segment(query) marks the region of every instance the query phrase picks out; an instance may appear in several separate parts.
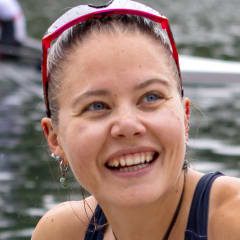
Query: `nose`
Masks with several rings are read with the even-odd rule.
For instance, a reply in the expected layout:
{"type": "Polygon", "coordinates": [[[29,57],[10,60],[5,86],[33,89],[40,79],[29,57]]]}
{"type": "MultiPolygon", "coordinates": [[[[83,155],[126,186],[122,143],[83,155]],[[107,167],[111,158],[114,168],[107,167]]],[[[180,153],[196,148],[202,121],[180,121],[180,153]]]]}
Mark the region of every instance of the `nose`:
{"type": "Polygon", "coordinates": [[[112,126],[111,130],[111,134],[113,138],[132,138],[137,136],[141,136],[145,134],[146,130],[145,126],[143,124],[137,117],[135,113],[125,113],[127,112],[120,114],[116,117],[117,119],[112,126]]]}

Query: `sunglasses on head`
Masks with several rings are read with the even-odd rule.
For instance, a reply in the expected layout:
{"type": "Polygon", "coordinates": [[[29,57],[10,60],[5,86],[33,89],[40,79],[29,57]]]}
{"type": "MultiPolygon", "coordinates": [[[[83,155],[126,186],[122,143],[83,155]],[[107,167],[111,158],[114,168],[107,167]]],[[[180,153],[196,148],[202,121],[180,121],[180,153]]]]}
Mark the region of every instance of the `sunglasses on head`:
{"type": "Polygon", "coordinates": [[[129,0],[111,0],[108,4],[100,6],[88,5],[80,5],[73,8],[68,11],[56,20],[48,29],[42,40],[43,55],[42,70],[42,77],[44,97],[46,107],[47,111],[47,116],[50,117],[50,113],[47,90],[48,86],[49,77],[47,73],[47,62],[48,52],[51,46],[52,41],[56,40],[64,31],[82,22],[92,19],[97,18],[101,18],[105,16],[118,15],[131,15],[140,16],[151,20],[155,22],[160,24],[163,31],[165,31],[168,37],[169,48],[177,66],[180,79],[180,86],[183,94],[181,75],[179,63],[178,53],[168,21],[166,17],[161,15],[155,10],[140,3],[129,0]]]}

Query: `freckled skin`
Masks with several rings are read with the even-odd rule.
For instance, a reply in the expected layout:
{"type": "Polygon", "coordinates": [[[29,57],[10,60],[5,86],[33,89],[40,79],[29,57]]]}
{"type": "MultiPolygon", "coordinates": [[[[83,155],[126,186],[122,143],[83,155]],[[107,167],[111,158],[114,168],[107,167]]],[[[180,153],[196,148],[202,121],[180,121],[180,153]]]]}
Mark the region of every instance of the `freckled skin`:
{"type": "Polygon", "coordinates": [[[106,36],[102,34],[90,36],[87,41],[77,47],[69,57],[64,69],[63,78],[63,88],[59,95],[59,101],[60,107],[58,133],[59,150],[65,157],[70,164],[76,178],[86,189],[94,195],[99,202],[107,202],[113,204],[136,204],[139,200],[139,204],[157,200],[176,184],[180,175],[185,152],[185,138],[184,105],[177,91],[177,86],[171,66],[169,68],[166,54],[156,41],[137,33],[124,35],[120,34],[106,36]],[[106,159],[113,153],[122,149],[137,146],[150,146],[160,153],[160,157],[152,171],[147,175],[138,179],[120,179],[114,176],[105,166],[106,159]],[[78,95],[88,90],[99,89],[105,87],[110,93],[110,97],[98,97],[93,99],[106,102],[111,108],[110,113],[97,117],[91,112],[78,113],[88,102],[81,103],[73,110],[71,106],[73,99],[78,95]],[[164,98],[152,107],[145,107],[139,100],[146,92],[151,90],[163,92],[164,98]],[[156,84],[138,91],[134,89],[135,85],[152,78],[165,79],[168,83],[168,87],[156,84]],[[127,136],[129,129],[140,133],[137,137],[127,136]],[[122,138],[115,137],[113,131],[117,131],[126,137],[122,138]]]}

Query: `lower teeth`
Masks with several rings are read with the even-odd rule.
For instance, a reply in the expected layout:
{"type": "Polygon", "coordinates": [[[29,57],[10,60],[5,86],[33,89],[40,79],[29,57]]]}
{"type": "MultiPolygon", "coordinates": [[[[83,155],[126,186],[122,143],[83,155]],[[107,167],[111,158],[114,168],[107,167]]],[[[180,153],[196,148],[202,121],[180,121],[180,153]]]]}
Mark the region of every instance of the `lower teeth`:
{"type": "Polygon", "coordinates": [[[132,171],[136,171],[145,167],[149,164],[147,163],[143,164],[137,165],[136,166],[128,167],[120,168],[119,171],[124,172],[132,171]]]}

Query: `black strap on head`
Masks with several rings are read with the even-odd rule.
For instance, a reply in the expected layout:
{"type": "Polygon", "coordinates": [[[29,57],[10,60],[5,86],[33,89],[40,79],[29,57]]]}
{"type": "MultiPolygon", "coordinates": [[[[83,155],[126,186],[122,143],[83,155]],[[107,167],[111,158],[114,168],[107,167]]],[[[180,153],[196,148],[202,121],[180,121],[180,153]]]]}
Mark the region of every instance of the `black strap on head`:
{"type": "Polygon", "coordinates": [[[99,8],[106,8],[107,7],[111,4],[113,4],[111,3],[115,0],[111,0],[107,3],[102,5],[98,5],[90,4],[87,6],[98,9],[99,8]]]}

